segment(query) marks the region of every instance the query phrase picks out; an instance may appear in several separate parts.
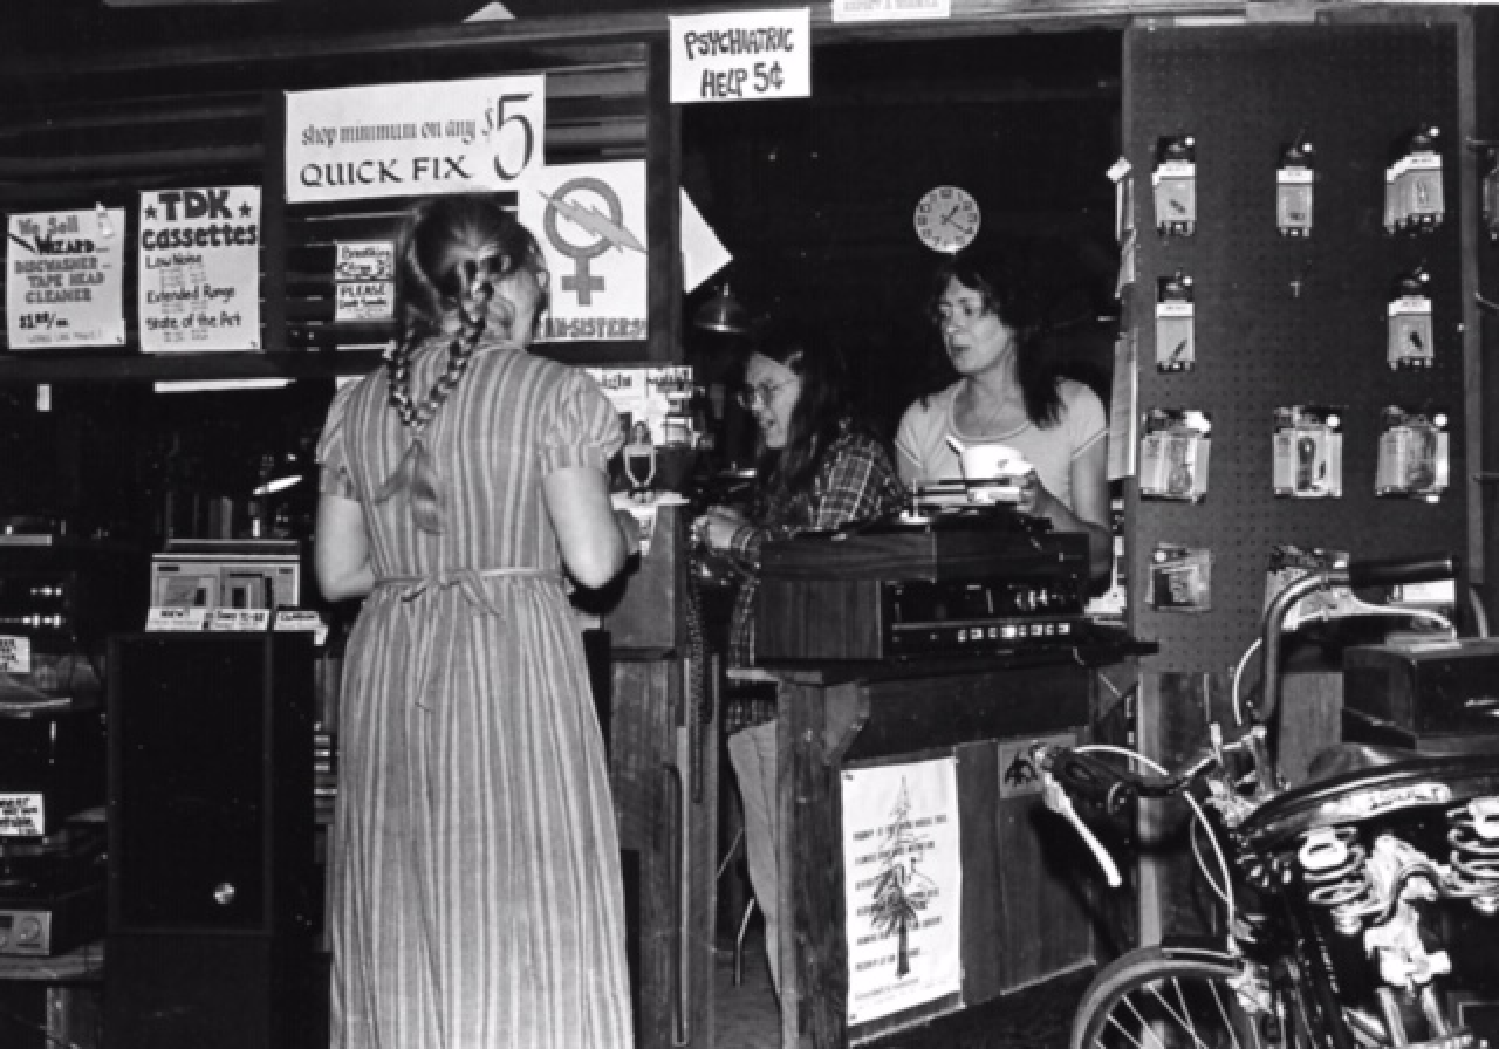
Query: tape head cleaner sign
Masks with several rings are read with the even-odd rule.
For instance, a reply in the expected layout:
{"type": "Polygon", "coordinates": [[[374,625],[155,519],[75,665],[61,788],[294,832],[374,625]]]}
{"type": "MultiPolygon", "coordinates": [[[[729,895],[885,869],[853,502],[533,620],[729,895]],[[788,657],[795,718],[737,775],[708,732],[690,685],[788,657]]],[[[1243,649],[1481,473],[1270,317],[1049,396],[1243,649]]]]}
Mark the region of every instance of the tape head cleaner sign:
{"type": "Polygon", "coordinates": [[[757,11],[737,11],[669,18],[671,45],[670,75],[672,103],[740,101],[810,97],[811,36],[808,8],[757,11]]]}

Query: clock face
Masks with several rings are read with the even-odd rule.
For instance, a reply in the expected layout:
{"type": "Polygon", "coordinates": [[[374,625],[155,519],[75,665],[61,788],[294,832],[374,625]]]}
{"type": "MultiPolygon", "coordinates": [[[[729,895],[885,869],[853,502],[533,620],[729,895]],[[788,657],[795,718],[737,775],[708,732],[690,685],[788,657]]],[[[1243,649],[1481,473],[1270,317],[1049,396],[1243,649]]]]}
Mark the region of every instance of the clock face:
{"type": "Polygon", "coordinates": [[[976,200],[963,189],[952,186],[939,186],[925,193],[916,206],[913,216],[913,224],[920,241],[933,251],[950,254],[961,251],[973,242],[980,227],[980,212],[976,200]]]}

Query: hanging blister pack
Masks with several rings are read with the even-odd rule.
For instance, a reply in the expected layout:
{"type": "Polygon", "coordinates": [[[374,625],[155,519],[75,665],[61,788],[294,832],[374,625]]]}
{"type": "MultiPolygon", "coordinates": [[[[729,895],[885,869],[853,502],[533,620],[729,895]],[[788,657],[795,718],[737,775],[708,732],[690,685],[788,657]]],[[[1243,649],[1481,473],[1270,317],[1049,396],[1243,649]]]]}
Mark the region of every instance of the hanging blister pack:
{"type": "Polygon", "coordinates": [[[1450,415],[1441,409],[1418,412],[1398,406],[1389,406],[1383,410],[1377,462],[1375,486],[1377,495],[1437,502],[1450,483],[1450,415]]]}
{"type": "Polygon", "coordinates": [[[1157,231],[1164,236],[1190,236],[1195,232],[1197,220],[1195,181],[1195,138],[1189,135],[1162,137],[1157,144],[1156,163],[1152,176],[1157,231]]]}
{"type": "Polygon", "coordinates": [[[1499,147],[1489,145],[1484,148],[1482,183],[1482,209],[1485,227],[1492,240],[1499,240],[1499,147]]]}
{"type": "Polygon", "coordinates": [[[1435,347],[1429,274],[1422,268],[1417,269],[1396,279],[1393,295],[1388,304],[1387,360],[1390,367],[1431,367],[1435,347]]]}
{"type": "Polygon", "coordinates": [[[1312,229],[1315,173],[1313,162],[1313,145],[1302,136],[1298,136],[1297,141],[1284,148],[1276,172],[1276,219],[1278,232],[1287,237],[1309,237],[1312,229]]]}
{"type": "Polygon", "coordinates": [[[1160,542],[1152,552],[1150,597],[1151,607],[1157,611],[1184,612],[1205,612],[1211,610],[1211,577],[1212,559],[1210,550],[1160,542]]]}
{"type": "MultiPolygon", "coordinates": [[[[1264,604],[1266,610],[1286,586],[1311,572],[1318,572],[1336,568],[1347,568],[1350,555],[1345,551],[1318,548],[1304,549],[1286,543],[1273,547],[1268,560],[1264,604]]],[[[1294,630],[1309,620],[1322,621],[1355,613],[1359,602],[1347,587],[1327,587],[1304,596],[1288,611],[1283,629],[1294,630]]]]}
{"type": "Polygon", "coordinates": [[[1191,370],[1195,365],[1193,278],[1178,271],[1174,276],[1157,278],[1156,329],[1156,363],[1159,371],[1176,371],[1191,370]]]}
{"type": "Polygon", "coordinates": [[[1138,476],[1139,491],[1142,497],[1190,502],[1200,502],[1207,494],[1209,471],[1212,422],[1207,414],[1197,410],[1156,408],[1147,412],[1142,421],[1138,476]]]}
{"type": "Polygon", "coordinates": [[[1342,422],[1346,411],[1342,408],[1321,406],[1290,406],[1276,409],[1273,442],[1273,487],[1275,496],[1299,498],[1337,498],[1343,495],[1342,422]]]}
{"type": "Polygon", "coordinates": [[[1445,198],[1443,186],[1443,163],[1439,148],[1441,135],[1439,126],[1428,124],[1402,138],[1392,150],[1392,158],[1386,170],[1384,224],[1388,232],[1422,232],[1432,230],[1441,225],[1445,217],[1445,198]]]}

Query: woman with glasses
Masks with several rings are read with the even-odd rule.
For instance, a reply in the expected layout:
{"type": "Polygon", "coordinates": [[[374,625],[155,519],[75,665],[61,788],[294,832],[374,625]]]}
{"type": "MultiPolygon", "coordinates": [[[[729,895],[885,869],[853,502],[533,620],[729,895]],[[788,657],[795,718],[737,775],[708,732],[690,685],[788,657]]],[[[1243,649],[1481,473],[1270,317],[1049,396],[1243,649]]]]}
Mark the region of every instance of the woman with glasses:
{"type": "Polygon", "coordinates": [[[956,381],[910,405],[901,419],[895,441],[900,476],[909,484],[962,478],[961,464],[949,437],[964,445],[993,441],[1013,447],[1034,468],[1022,485],[1020,511],[1048,519],[1057,530],[1087,533],[1094,582],[1106,579],[1113,561],[1107,471],[1107,420],[1101,401],[1085,384],[1059,377],[1046,360],[1044,310],[1028,260],[1013,247],[998,254],[956,257],[938,270],[933,285],[932,315],[956,381]]]}
{"type": "MultiPolygon", "coordinates": [[[[803,531],[836,529],[844,525],[898,514],[904,505],[904,491],[885,443],[854,413],[841,357],[823,340],[807,338],[787,324],[762,334],[746,364],[740,403],[753,412],[760,431],[762,451],[750,514],[716,506],[693,524],[699,542],[741,567],[743,575],[730,622],[729,678],[741,688],[773,688],[773,679],[756,668],[754,610],[759,552],[766,539],[785,539],[803,531]]],[[[765,720],[732,733],[727,746],[743,800],[746,854],[752,888],[765,920],[767,954],[773,983],[779,992],[778,869],[775,850],[777,760],[775,721],[765,720]]]]}

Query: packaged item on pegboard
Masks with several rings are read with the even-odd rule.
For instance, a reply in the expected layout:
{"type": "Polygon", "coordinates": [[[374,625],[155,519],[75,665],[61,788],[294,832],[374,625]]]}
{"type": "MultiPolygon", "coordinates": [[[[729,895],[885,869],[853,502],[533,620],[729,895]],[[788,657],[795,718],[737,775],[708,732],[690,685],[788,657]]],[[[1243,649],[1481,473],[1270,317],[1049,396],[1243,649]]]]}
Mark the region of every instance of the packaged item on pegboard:
{"type": "Polygon", "coordinates": [[[1441,132],[1436,124],[1427,124],[1400,137],[1392,147],[1385,175],[1385,195],[1384,224],[1388,232],[1423,232],[1437,228],[1444,220],[1443,162],[1440,152],[1441,132]]]}
{"type": "Polygon", "coordinates": [[[1303,134],[1299,134],[1296,141],[1283,148],[1276,171],[1276,219],[1278,232],[1287,237],[1308,237],[1312,231],[1315,170],[1313,162],[1314,146],[1303,134]]]}
{"type": "Polygon", "coordinates": [[[1383,409],[1375,483],[1376,495],[1437,502],[1450,483],[1450,447],[1449,434],[1450,416],[1443,410],[1414,411],[1396,405],[1383,409]]]}
{"type": "Polygon", "coordinates": [[[1193,613],[1211,611],[1211,578],[1212,558],[1210,550],[1158,542],[1151,555],[1151,575],[1150,598],[1152,610],[1161,611],[1193,613]]]}
{"type": "Polygon", "coordinates": [[[1430,275],[1419,267],[1396,278],[1387,310],[1387,360],[1390,367],[1430,367],[1433,361],[1434,341],[1430,275]]]}
{"type": "Polygon", "coordinates": [[[1138,484],[1141,497],[1192,502],[1201,501],[1207,493],[1211,442],[1211,418],[1205,413],[1197,410],[1157,408],[1146,412],[1142,421],[1138,484]]]}
{"type": "Polygon", "coordinates": [[[1157,278],[1156,329],[1156,361],[1158,371],[1177,371],[1190,370],[1195,366],[1194,303],[1192,277],[1178,270],[1173,276],[1157,278]]]}
{"type": "Polygon", "coordinates": [[[1491,240],[1499,240],[1499,146],[1488,144],[1483,149],[1481,198],[1484,224],[1491,240]]]}
{"type": "Polygon", "coordinates": [[[1325,406],[1289,406],[1275,409],[1274,420],[1272,482],[1275,496],[1301,498],[1337,498],[1343,495],[1342,445],[1343,441],[1342,428],[1345,408],[1325,406]]]}
{"type": "Polygon", "coordinates": [[[1162,235],[1190,236],[1195,232],[1197,217],[1195,183],[1195,138],[1189,134],[1158,138],[1152,181],[1157,230],[1162,235]]]}
{"type": "MultiPolygon", "coordinates": [[[[1317,548],[1304,549],[1290,544],[1283,544],[1273,547],[1268,560],[1264,606],[1265,610],[1286,586],[1312,571],[1346,567],[1350,557],[1346,551],[1317,548]]],[[[1293,629],[1310,619],[1324,620],[1333,616],[1349,614],[1356,608],[1357,603],[1352,592],[1345,587],[1326,587],[1302,597],[1288,613],[1285,622],[1286,629],[1293,629]]]]}

